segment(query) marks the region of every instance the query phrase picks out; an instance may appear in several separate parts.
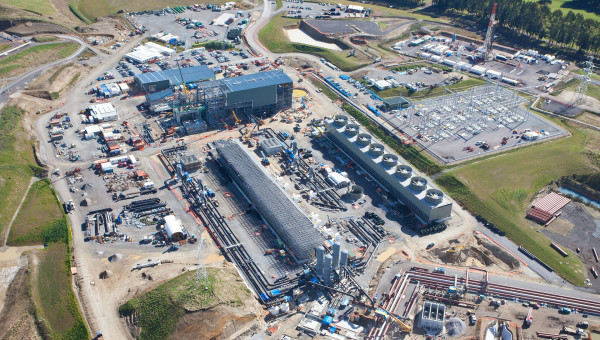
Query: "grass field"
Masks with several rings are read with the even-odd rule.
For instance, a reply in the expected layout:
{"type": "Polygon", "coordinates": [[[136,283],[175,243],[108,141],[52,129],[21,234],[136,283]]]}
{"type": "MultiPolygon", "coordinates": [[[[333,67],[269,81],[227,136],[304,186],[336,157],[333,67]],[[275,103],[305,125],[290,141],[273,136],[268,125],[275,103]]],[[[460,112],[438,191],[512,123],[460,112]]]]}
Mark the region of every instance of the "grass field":
{"type": "Polygon", "coordinates": [[[44,179],[33,183],[19,212],[11,228],[7,244],[12,246],[15,245],[28,245],[44,243],[56,241],[64,237],[60,232],[66,230],[66,221],[63,216],[62,208],[57,200],[49,179],[44,179]]]}
{"type": "MultiPolygon", "coordinates": [[[[443,87],[439,87],[416,92],[412,92],[405,88],[406,87],[401,86],[396,88],[387,89],[382,91],[378,91],[374,86],[370,88],[381,97],[386,98],[398,96],[400,95],[415,100],[422,99],[426,99],[437,96],[443,95],[445,91],[443,87]]],[[[446,88],[453,91],[463,91],[473,87],[478,86],[485,84],[485,81],[477,78],[472,78],[459,82],[455,84],[449,85],[446,88]]]]}
{"type": "Polygon", "coordinates": [[[36,36],[35,35],[34,40],[40,43],[45,43],[55,41],[59,39],[58,37],[52,36],[48,36],[42,35],[40,36],[36,36]]]}
{"type": "Polygon", "coordinates": [[[89,339],[89,334],[80,312],[77,300],[72,288],[68,245],[64,242],[58,242],[52,244],[38,255],[40,259],[32,291],[32,295],[36,308],[36,316],[43,326],[40,330],[44,338],[63,339],[89,339]]]}
{"type": "Polygon", "coordinates": [[[0,4],[4,4],[11,5],[17,7],[37,13],[43,15],[57,13],[52,5],[50,0],[0,0],[0,4]]]}
{"type": "Polygon", "coordinates": [[[9,223],[13,216],[24,195],[30,180],[36,174],[41,174],[42,170],[36,163],[34,158],[33,149],[34,142],[24,137],[24,130],[21,124],[21,120],[25,112],[16,106],[6,106],[0,113],[0,229],[3,233],[5,226],[9,223]]]}
{"type": "MultiPolygon", "coordinates": [[[[576,14],[581,13],[586,19],[589,18],[594,19],[600,21],[600,15],[580,9],[574,9],[570,8],[569,4],[574,2],[571,0],[553,0],[549,6],[552,12],[559,9],[563,12],[563,15],[567,14],[571,10],[576,14]]],[[[524,0],[529,2],[534,1],[538,2],[536,0],[524,0]]]]}
{"type": "Polygon", "coordinates": [[[184,6],[202,3],[207,4],[225,4],[228,0],[209,0],[200,2],[196,0],[130,0],[126,1],[118,0],[79,0],[76,7],[87,19],[95,20],[96,18],[115,14],[122,10],[126,12],[132,12],[148,10],[153,10],[176,6],[184,6]]]}
{"type": "MultiPolygon", "coordinates": [[[[581,81],[580,79],[573,79],[565,83],[563,82],[555,87],[552,93],[554,96],[558,95],[565,90],[576,91],[581,81]]],[[[600,85],[588,84],[587,95],[590,97],[600,100],[600,85]]]]}
{"type": "Polygon", "coordinates": [[[307,79],[314,85],[322,91],[322,93],[330,99],[335,101],[339,99],[338,95],[324,84],[321,82],[315,79],[311,76],[307,76],[307,79]]]}
{"type": "Polygon", "coordinates": [[[279,53],[289,53],[294,52],[310,54],[325,58],[340,68],[345,71],[352,71],[368,64],[367,62],[361,61],[355,57],[349,57],[347,52],[341,52],[333,51],[313,46],[290,42],[282,31],[283,27],[293,25],[298,23],[298,19],[285,18],[279,15],[272,18],[260,31],[258,35],[261,42],[266,48],[272,52],[279,53]]]}
{"type": "Polygon", "coordinates": [[[74,42],[65,42],[63,43],[54,43],[34,46],[23,51],[12,55],[0,60],[0,77],[9,76],[13,76],[17,74],[16,70],[36,65],[39,66],[41,61],[47,63],[68,57],[76,51],[79,45],[74,42]]]}
{"type": "Polygon", "coordinates": [[[553,268],[558,273],[573,284],[582,285],[585,278],[585,270],[576,255],[572,253],[565,259],[549,247],[550,240],[536,230],[542,227],[532,228],[525,218],[527,208],[539,190],[551,182],[567,175],[597,171],[586,156],[595,146],[600,136],[597,132],[567,127],[572,136],[555,141],[514,150],[485,160],[480,160],[448,172],[436,180],[452,197],[464,205],[475,214],[481,215],[507,233],[508,237],[518,244],[522,245],[553,268]]]}
{"type": "Polygon", "coordinates": [[[209,278],[208,289],[205,290],[202,284],[196,285],[196,271],[190,271],[175,278],[140,296],[134,298],[119,307],[119,312],[123,317],[135,313],[139,316],[138,323],[141,328],[139,339],[166,339],[173,333],[180,317],[184,315],[186,311],[198,311],[212,308],[220,304],[224,304],[237,307],[242,306],[244,302],[251,298],[251,294],[244,284],[239,280],[236,271],[212,268],[207,268],[208,278],[209,278]]]}

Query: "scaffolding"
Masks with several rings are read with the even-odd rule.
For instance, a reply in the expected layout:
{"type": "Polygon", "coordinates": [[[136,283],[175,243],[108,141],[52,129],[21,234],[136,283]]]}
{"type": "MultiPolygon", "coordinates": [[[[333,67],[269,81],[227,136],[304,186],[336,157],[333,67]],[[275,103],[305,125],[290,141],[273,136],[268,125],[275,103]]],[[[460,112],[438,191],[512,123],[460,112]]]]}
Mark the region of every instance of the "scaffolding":
{"type": "Polygon", "coordinates": [[[423,138],[435,143],[445,139],[458,139],[469,140],[479,134],[488,131],[495,131],[504,127],[512,130],[528,120],[530,112],[520,106],[527,101],[515,92],[506,89],[498,84],[488,82],[486,85],[473,88],[467,91],[454,93],[430,99],[417,103],[409,109],[404,110],[390,121],[398,128],[405,131],[409,128],[415,131],[416,137],[423,138]]]}

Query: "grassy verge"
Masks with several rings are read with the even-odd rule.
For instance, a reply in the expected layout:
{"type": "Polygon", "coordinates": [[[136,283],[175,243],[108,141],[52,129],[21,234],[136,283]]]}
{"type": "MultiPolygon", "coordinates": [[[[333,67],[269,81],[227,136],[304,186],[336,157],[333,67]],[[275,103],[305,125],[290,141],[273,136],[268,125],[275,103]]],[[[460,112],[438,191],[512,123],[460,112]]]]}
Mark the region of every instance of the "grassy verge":
{"type": "Polygon", "coordinates": [[[68,57],[76,51],[79,45],[73,42],[67,42],[63,43],[54,43],[34,46],[16,54],[10,56],[0,61],[0,76],[4,76],[15,75],[15,70],[32,66],[39,66],[41,61],[47,63],[68,57]]]}
{"type": "Polygon", "coordinates": [[[210,40],[210,41],[199,43],[194,43],[192,47],[194,48],[203,47],[210,49],[230,50],[235,49],[235,45],[231,43],[214,40],[210,40]]]}
{"type": "Polygon", "coordinates": [[[251,294],[238,277],[235,271],[222,269],[208,268],[208,287],[205,291],[202,282],[196,285],[195,272],[189,272],[181,275],[163,284],[152,290],[130,300],[118,308],[121,316],[138,315],[137,322],[141,329],[138,339],[167,339],[175,330],[178,321],[185,313],[209,309],[221,304],[226,304],[230,306],[242,306],[244,302],[251,298],[251,294]]]}
{"type": "Polygon", "coordinates": [[[283,5],[283,1],[281,0],[276,0],[276,10],[280,9],[283,5]]]}
{"type": "Polygon", "coordinates": [[[52,5],[50,0],[0,0],[0,3],[10,5],[24,9],[41,15],[47,15],[57,13],[52,5]]]}
{"type": "Polygon", "coordinates": [[[32,185],[14,222],[10,232],[7,244],[13,246],[27,245],[54,242],[64,238],[63,232],[67,229],[66,224],[66,219],[63,215],[61,207],[56,198],[56,194],[51,186],[50,179],[44,179],[36,182],[32,185]]]}
{"type": "Polygon", "coordinates": [[[4,230],[5,226],[9,223],[22,199],[31,178],[35,175],[41,175],[43,170],[36,164],[33,151],[34,142],[25,138],[25,133],[20,121],[25,113],[22,109],[15,106],[8,106],[3,108],[0,114],[0,179],[0,222],[0,229],[4,230]]]}
{"type": "MultiPolygon", "coordinates": [[[[410,91],[403,86],[379,91],[374,87],[370,88],[382,98],[396,97],[400,95],[414,100],[430,98],[446,94],[444,87],[437,87],[415,92],[410,91]]],[[[445,87],[449,90],[461,92],[467,89],[485,84],[485,81],[478,78],[471,78],[445,87]]]]}
{"type": "Polygon", "coordinates": [[[69,8],[72,13],[83,22],[87,24],[92,24],[93,22],[80,11],[78,7],[78,0],[70,0],[69,3],[69,8]]]}
{"type": "Polygon", "coordinates": [[[46,36],[42,35],[40,36],[35,36],[34,39],[37,42],[41,43],[45,43],[54,41],[58,40],[58,37],[52,36],[46,36]]]}
{"type": "Polygon", "coordinates": [[[353,117],[364,127],[389,147],[421,171],[429,175],[439,172],[442,168],[436,163],[427,157],[424,151],[417,150],[414,146],[401,144],[392,136],[386,133],[361,112],[350,105],[346,103],[343,104],[343,109],[353,117]]]}
{"type": "Polygon", "coordinates": [[[326,59],[331,62],[344,71],[352,71],[368,64],[367,62],[361,61],[355,57],[348,56],[348,52],[333,51],[313,46],[290,42],[282,31],[284,27],[297,24],[299,19],[285,18],[279,15],[272,18],[260,31],[258,35],[261,42],[269,51],[276,53],[305,53],[315,55],[326,59]]]}
{"type": "Polygon", "coordinates": [[[72,64],[65,64],[61,66],[50,76],[49,81],[51,83],[53,83],[64,70],[68,67],[74,65],[72,64]]]}
{"type": "Polygon", "coordinates": [[[585,278],[585,270],[576,255],[572,253],[565,259],[549,247],[551,241],[538,231],[539,227],[531,227],[532,223],[525,220],[526,210],[540,189],[564,176],[597,171],[586,155],[595,140],[599,138],[598,134],[589,130],[580,130],[573,128],[568,128],[572,136],[555,141],[543,143],[520,149],[460,167],[441,176],[437,181],[450,195],[474,214],[481,215],[507,233],[508,237],[518,244],[522,245],[549,265],[564,278],[573,284],[582,285],[585,278]]]}
{"type": "Polygon", "coordinates": [[[330,99],[334,101],[339,99],[338,95],[329,88],[326,85],[319,81],[315,79],[311,76],[307,76],[307,77],[312,84],[322,91],[322,93],[330,99]]]}

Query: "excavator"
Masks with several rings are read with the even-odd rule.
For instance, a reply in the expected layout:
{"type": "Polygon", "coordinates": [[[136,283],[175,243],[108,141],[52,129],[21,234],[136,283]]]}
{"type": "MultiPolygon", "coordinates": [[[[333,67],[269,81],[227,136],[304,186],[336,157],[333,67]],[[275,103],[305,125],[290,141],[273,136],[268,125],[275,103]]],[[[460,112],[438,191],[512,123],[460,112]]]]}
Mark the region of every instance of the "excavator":
{"type": "Polygon", "coordinates": [[[464,249],[464,245],[460,245],[458,246],[454,246],[450,247],[448,251],[451,252],[457,252],[460,248],[460,250],[464,249]]]}
{"type": "Polygon", "coordinates": [[[383,309],[379,308],[375,309],[375,313],[385,317],[383,318],[387,320],[389,318],[393,321],[400,326],[401,331],[405,333],[410,333],[411,331],[411,327],[402,322],[402,321],[395,316],[393,314],[389,313],[383,309]]]}

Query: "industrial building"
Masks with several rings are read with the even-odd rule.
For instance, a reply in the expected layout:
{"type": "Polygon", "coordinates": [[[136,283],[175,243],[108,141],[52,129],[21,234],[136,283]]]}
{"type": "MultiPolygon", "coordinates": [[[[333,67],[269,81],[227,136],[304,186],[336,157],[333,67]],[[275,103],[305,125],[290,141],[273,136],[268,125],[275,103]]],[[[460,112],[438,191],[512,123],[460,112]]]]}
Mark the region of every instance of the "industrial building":
{"type": "Polygon", "coordinates": [[[423,306],[421,313],[421,319],[420,317],[421,326],[426,332],[429,335],[435,335],[441,332],[444,326],[446,306],[440,303],[428,301],[426,301],[423,306]]]}
{"type": "Polygon", "coordinates": [[[152,42],[149,42],[144,45],[138,47],[133,51],[129,53],[125,54],[125,59],[126,58],[133,62],[138,63],[145,63],[151,60],[155,59],[159,59],[165,56],[169,56],[175,54],[175,50],[168,48],[152,42]]]}
{"type": "Polygon", "coordinates": [[[215,79],[213,71],[205,65],[201,65],[197,66],[189,67],[178,69],[173,69],[156,72],[138,74],[134,76],[134,83],[140,92],[149,93],[168,89],[173,86],[180,85],[184,83],[195,83],[215,79]]]}
{"type": "Polygon", "coordinates": [[[551,222],[555,217],[560,210],[572,200],[556,193],[549,193],[545,197],[534,203],[532,209],[527,212],[527,218],[528,218],[542,224],[547,224],[551,222]]]}
{"type": "Polygon", "coordinates": [[[384,99],[383,102],[384,107],[388,110],[401,109],[409,108],[411,106],[411,102],[405,98],[401,96],[396,96],[398,97],[393,97],[384,99]]]}
{"type": "Polygon", "coordinates": [[[277,237],[281,239],[286,248],[289,255],[298,263],[303,263],[313,258],[315,249],[325,240],[313,224],[310,219],[301,209],[284,191],[266,171],[256,158],[250,155],[248,149],[237,140],[221,140],[215,142],[217,160],[241,190],[246,198],[250,202],[277,237]]]}
{"type": "Polygon", "coordinates": [[[291,108],[292,102],[293,82],[289,76],[282,71],[275,70],[208,82],[198,83],[199,101],[206,104],[206,123],[211,127],[230,119],[234,112],[237,117],[249,119],[252,115],[259,117],[271,115],[279,111],[291,108]]]}
{"type": "Polygon", "coordinates": [[[452,201],[448,198],[423,175],[412,169],[409,163],[393,153],[371,135],[360,128],[358,124],[348,123],[348,117],[343,115],[336,115],[333,120],[326,121],[326,127],[328,131],[328,137],[344,152],[369,174],[377,182],[403,204],[407,206],[423,224],[441,222],[451,218],[452,201]]]}
{"type": "Polygon", "coordinates": [[[102,103],[100,104],[91,105],[88,109],[90,120],[96,123],[101,122],[110,121],[114,121],[118,119],[117,109],[110,103],[102,103]]]}

